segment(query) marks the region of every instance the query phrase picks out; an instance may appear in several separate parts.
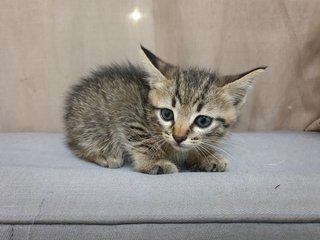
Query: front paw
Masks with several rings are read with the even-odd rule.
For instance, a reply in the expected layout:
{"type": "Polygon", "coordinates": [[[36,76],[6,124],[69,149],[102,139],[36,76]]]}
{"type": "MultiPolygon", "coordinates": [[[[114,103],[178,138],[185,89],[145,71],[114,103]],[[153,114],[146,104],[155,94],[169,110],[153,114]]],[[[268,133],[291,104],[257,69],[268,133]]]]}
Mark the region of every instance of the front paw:
{"type": "Polygon", "coordinates": [[[226,169],[228,164],[228,160],[223,157],[224,156],[218,155],[212,155],[214,156],[207,157],[200,160],[195,161],[190,164],[192,165],[189,165],[189,169],[192,171],[196,171],[215,172],[224,172],[226,169]]]}
{"type": "Polygon", "coordinates": [[[142,159],[139,160],[134,162],[134,166],[135,170],[136,170],[143,173],[156,175],[157,174],[165,174],[176,173],[179,171],[178,170],[177,166],[168,160],[163,159],[161,160],[156,161],[146,160],[140,160],[142,159]]]}
{"type": "Polygon", "coordinates": [[[178,167],[177,169],[176,165],[171,162],[167,160],[161,160],[157,162],[153,166],[148,173],[151,174],[164,174],[177,173],[178,171],[178,167]]]}

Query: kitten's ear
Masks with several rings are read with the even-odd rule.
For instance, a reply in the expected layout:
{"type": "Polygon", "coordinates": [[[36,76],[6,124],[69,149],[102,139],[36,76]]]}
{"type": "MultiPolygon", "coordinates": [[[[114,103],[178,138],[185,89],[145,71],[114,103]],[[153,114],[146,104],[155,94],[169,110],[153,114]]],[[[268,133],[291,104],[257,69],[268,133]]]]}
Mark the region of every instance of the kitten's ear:
{"type": "Polygon", "coordinates": [[[265,69],[268,67],[263,66],[238,75],[232,76],[226,76],[224,80],[224,85],[222,88],[225,92],[227,96],[228,99],[236,106],[241,107],[243,104],[245,102],[248,90],[253,84],[253,82],[260,74],[265,72],[265,69]]]}
{"type": "Polygon", "coordinates": [[[174,66],[170,64],[165,62],[156,56],[151,52],[147,49],[141,45],[140,44],[141,50],[142,59],[144,66],[145,70],[150,74],[150,78],[148,79],[151,86],[155,87],[159,86],[164,82],[171,79],[173,75],[177,68],[174,66]]]}

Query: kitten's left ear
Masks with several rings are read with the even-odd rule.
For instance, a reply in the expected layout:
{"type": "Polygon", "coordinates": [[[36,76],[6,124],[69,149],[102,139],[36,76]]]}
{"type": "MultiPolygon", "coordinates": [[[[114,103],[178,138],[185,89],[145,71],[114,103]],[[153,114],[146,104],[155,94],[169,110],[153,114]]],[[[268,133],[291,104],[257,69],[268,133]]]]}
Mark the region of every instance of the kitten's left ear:
{"type": "Polygon", "coordinates": [[[140,44],[141,50],[142,60],[146,71],[150,74],[149,82],[152,87],[156,87],[161,85],[162,83],[167,81],[171,79],[173,75],[177,68],[177,67],[165,62],[156,56],[150,51],[141,45],[140,44]]]}
{"type": "Polygon", "coordinates": [[[256,79],[260,74],[265,72],[266,66],[256,68],[245,73],[234,76],[226,76],[224,80],[224,85],[222,88],[225,92],[229,100],[232,101],[233,105],[240,107],[242,106],[246,99],[247,94],[248,90],[253,84],[254,79],[256,79]]]}

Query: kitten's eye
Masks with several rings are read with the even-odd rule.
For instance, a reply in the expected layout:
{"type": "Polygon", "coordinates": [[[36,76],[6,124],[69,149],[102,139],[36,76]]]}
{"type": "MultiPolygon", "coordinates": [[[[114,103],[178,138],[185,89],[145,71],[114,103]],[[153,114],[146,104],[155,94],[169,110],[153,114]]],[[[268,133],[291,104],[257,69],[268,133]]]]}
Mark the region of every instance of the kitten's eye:
{"type": "Polygon", "coordinates": [[[194,123],[199,127],[201,128],[205,128],[211,125],[213,119],[212,118],[207,116],[201,116],[203,115],[199,116],[195,119],[194,123]]]}
{"type": "Polygon", "coordinates": [[[170,109],[164,108],[160,110],[161,118],[162,116],[163,120],[168,121],[172,121],[174,119],[174,115],[172,111],[170,109]]]}

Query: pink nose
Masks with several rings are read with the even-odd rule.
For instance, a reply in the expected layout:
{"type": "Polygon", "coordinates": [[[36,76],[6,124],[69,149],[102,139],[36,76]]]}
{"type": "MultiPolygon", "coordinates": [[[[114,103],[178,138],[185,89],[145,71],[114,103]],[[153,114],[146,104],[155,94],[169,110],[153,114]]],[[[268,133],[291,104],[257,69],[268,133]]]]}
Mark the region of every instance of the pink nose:
{"type": "Polygon", "coordinates": [[[173,134],[173,138],[174,138],[178,145],[182,142],[187,139],[187,136],[178,136],[173,134]]]}

